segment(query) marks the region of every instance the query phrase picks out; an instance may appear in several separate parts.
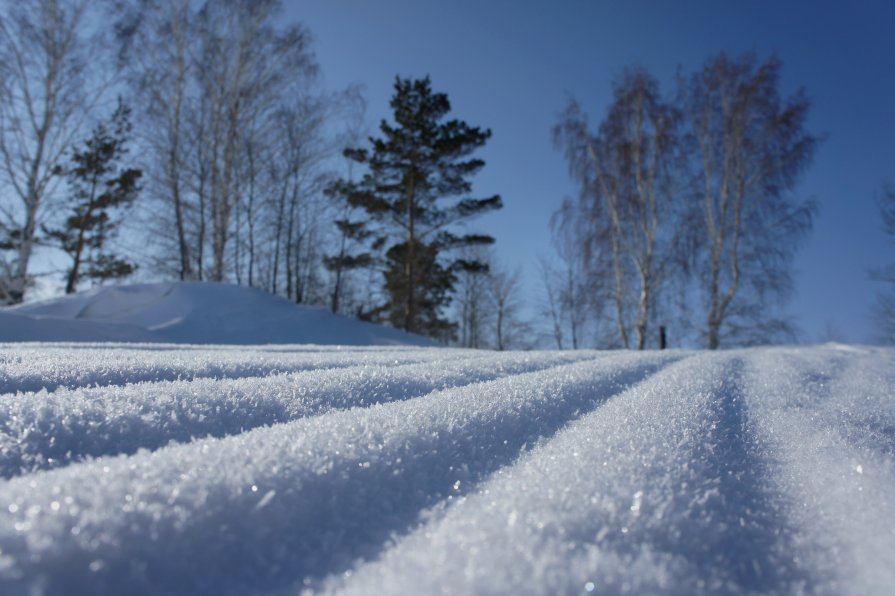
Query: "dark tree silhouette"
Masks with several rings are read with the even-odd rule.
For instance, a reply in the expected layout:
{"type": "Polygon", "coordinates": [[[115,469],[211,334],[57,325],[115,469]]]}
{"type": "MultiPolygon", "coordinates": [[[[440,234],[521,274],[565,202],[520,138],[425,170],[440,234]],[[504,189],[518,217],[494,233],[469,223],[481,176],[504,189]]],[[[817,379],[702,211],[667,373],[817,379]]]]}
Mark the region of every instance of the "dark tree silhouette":
{"type": "Polygon", "coordinates": [[[456,120],[445,120],[451,108],[446,94],[433,92],[428,78],[417,80],[397,78],[391,104],[395,124],[381,121],[381,138],[369,138],[370,149],[346,149],[345,157],[367,168],[366,174],[357,182],[341,180],[330,186],[329,195],[364,211],[369,219],[364,223],[344,221],[340,226],[354,238],[367,238],[368,251],[332,256],[329,262],[332,268],[365,264],[377,254],[386,252],[378,261],[384,268],[388,300],[373,315],[405,330],[443,338],[452,334],[452,326],[440,312],[449,302],[457,270],[482,268],[481,263],[448,257],[451,251],[462,247],[494,243],[492,236],[456,233],[456,226],[478,215],[502,207],[500,196],[482,199],[468,198],[472,188],[469,179],[484,166],[484,161],[469,156],[484,144],[492,133],[456,120]]]}
{"type": "Polygon", "coordinates": [[[113,210],[130,206],[139,192],[138,181],[142,175],[141,170],[121,167],[121,163],[127,153],[126,145],[131,131],[129,118],[130,110],[121,101],[109,123],[97,126],[82,148],[74,151],[69,166],[57,172],[67,176],[70,193],[70,213],[63,228],[43,228],[46,237],[73,258],[66,277],[66,294],[76,292],[78,281],[84,277],[101,280],[128,276],[136,267],[126,260],[105,251],[107,241],[114,233],[119,223],[113,216],[113,210]]]}

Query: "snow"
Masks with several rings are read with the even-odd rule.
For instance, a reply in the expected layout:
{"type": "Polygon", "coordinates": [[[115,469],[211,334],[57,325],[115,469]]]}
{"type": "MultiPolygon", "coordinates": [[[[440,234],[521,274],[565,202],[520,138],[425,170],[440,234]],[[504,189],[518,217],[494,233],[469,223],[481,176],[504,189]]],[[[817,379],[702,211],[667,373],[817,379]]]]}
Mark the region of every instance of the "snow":
{"type": "MultiPolygon", "coordinates": [[[[895,350],[837,344],[800,348],[760,348],[719,352],[492,352],[397,345],[362,345],[382,331],[358,327],[341,329],[356,345],[197,345],[213,335],[194,311],[218,293],[222,313],[238,302],[229,287],[174,285],[165,297],[158,287],[89,295],[17,309],[12,317],[79,329],[75,343],[0,343],[0,594],[582,594],[697,594],[746,593],[891,594],[895,575],[895,350]],[[104,326],[126,325],[153,335],[142,343],[101,343],[104,326]],[[175,337],[155,334],[180,325],[198,335],[175,337]]],[[[309,315],[297,332],[326,327],[309,315]]],[[[236,332],[219,322],[219,338],[236,332]]],[[[239,292],[247,305],[261,298],[239,292]]]]}
{"type": "Polygon", "coordinates": [[[324,592],[346,594],[487,593],[790,593],[889,594],[895,581],[895,350],[879,348],[767,348],[721,352],[567,352],[495,353],[430,348],[290,346],[69,345],[11,344],[0,348],[0,471],[0,593],[128,593],[219,594],[324,592]]]}
{"type": "Polygon", "coordinates": [[[260,290],[224,284],[192,282],[170,282],[101,287],[74,295],[0,310],[0,341],[87,342],[144,342],[218,344],[275,344],[404,345],[431,346],[435,343],[426,338],[332,314],[327,311],[293,304],[285,299],[260,290]]]}
{"type": "Polygon", "coordinates": [[[310,358],[301,352],[294,362],[277,361],[274,370],[301,370],[317,364],[318,370],[244,378],[198,378],[188,381],[130,384],[114,389],[85,387],[9,395],[0,400],[0,420],[4,421],[0,438],[0,476],[9,477],[23,472],[56,467],[91,456],[133,452],[140,448],[155,449],[173,441],[188,441],[193,437],[231,435],[257,427],[299,419],[339,408],[406,399],[446,387],[454,387],[544,368],[585,358],[584,354],[502,354],[484,361],[461,352],[441,359],[440,367],[433,368],[430,362],[407,364],[404,354],[340,354],[338,359],[310,358]]]}

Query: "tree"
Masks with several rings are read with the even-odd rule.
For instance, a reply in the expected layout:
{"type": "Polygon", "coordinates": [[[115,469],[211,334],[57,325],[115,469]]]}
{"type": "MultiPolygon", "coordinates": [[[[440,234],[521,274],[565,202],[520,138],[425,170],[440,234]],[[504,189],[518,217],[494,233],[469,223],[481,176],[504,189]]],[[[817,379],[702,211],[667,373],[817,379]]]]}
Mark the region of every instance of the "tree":
{"type": "Polygon", "coordinates": [[[457,281],[453,268],[444,266],[438,259],[439,250],[436,244],[413,240],[395,244],[387,251],[384,274],[386,290],[390,297],[390,303],[383,308],[385,319],[390,325],[414,332],[421,332],[444,341],[448,340],[453,336],[454,324],[442,316],[440,308],[449,303],[449,295],[457,281]],[[408,320],[408,307],[414,318],[408,320]]]}
{"type": "MultiPolygon", "coordinates": [[[[323,263],[325,267],[331,274],[332,288],[330,295],[330,308],[333,313],[362,313],[373,308],[370,301],[365,305],[352,299],[352,278],[360,271],[366,272],[368,276],[375,275],[374,269],[375,261],[372,254],[365,246],[373,234],[368,228],[360,210],[341,198],[338,189],[341,186],[337,183],[327,187],[324,193],[335,207],[335,218],[334,222],[338,232],[334,253],[324,256],[323,263]]],[[[358,144],[362,137],[363,124],[359,119],[349,125],[346,133],[349,146],[358,144]]],[[[347,160],[346,174],[347,180],[353,180],[354,162],[347,160]]],[[[357,117],[364,111],[365,104],[360,100],[361,109],[356,112],[357,117]]],[[[369,297],[370,291],[368,286],[366,293],[369,297]]]]}
{"type": "Polygon", "coordinates": [[[262,139],[270,132],[283,95],[293,82],[316,70],[316,65],[308,48],[310,37],[306,29],[296,26],[280,31],[273,25],[280,6],[275,0],[254,1],[232,0],[206,3],[199,12],[197,18],[198,54],[201,66],[197,73],[197,82],[206,105],[202,112],[204,134],[201,138],[206,148],[204,169],[207,174],[207,186],[211,233],[211,266],[208,279],[219,282],[225,279],[227,260],[227,244],[233,236],[233,216],[237,211],[242,194],[238,172],[240,161],[246,157],[247,141],[257,134],[262,139]]]}
{"type": "Polygon", "coordinates": [[[522,318],[522,278],[520,270],[508,271],[497,258],[493,248],[476,246],[461,251],[461,258],[466,261],[482,263],[483,267],[475,270],[461,270],[457,272],[456,299],[454,303],[454,315],[459,324],[459,345],[468,348],[492,348],[498,350],[517,349],[532,345],[536,341],[526,339],[531,330],[529,323],[522,318]]]}
{"type": "Polygon", "coordinates": [[[464,261],[486,263],[489,268],[463,269],[457,272],[457,282],[455,288],[456,298],[454,302],[456,315],[459,327],[459,345],[468,348],[482,348],[487,346],[487,329],[492,314],[488,304],[488,289],[490,269],[493,260],[490,252],[484,247],[468,247],[461,252],[461,257],[464,261]]]}
{"type": "Polygon", "coordinates": [[[254,286],[261,277],[274,292],[287,287],[290,298],[303,302],[303,287],[311,273],[304,255],[309,238],[301,236],[293,218],[275,221],[276,215],[295,215],[307,205],[306,182],[319,173],[308,171],[308,163],[318,163],[320,151],[312,145],[333,110],[326,104],[330,97],[312,92],[319,70],[310,47],[310,34],[302,25],[280,25],[281,1],[225,0],[197,3],[186,0],[129,0],[119,9],[117,28],[122,66],[137,103],[146,148],[147,198],[156,211],[150,214],[160,243],[159,269],[186,279],[234,280],[254,286]],[[268,241],[276,247],[263,258],[268,241]],[[268,261],[274,271],[260,271],[268,261]]]}
{"type": "Polygon", "coordinates": [[[589,132],[586,118],[577,103],[571,101],[554,130],[556,144],[565,154],[572,174],[582,187],[577,209],[567,205],[554,217],[554,227],[586,225],[588,229],[581,234],[585,243],[581,254],[590,261],[586,269],[608,269],[597,260],[607,258],[614,285],[615,318],[621,343],[626,348],[634,346],[638,349],[645,348],[651,321],[656,315],[663,284],[676,257],[680,234],[676,221],[678,205],[672,191],[672,178],[680,118],[677,110],[660,97],[657,81],[643,69],[628,69],[614,85],[612,102],[597,134],[589,132]]]}
{"type": "Polygon", "coordinates": [[[334,221],[339,233],[338,253],[324,257],[324,264],[333,274],[333,287],[330,297],[330,308],[333,313],[341,313],[342,301],[344,294],[344,279],[348,272],[352,270],[371,267],[373,263],[372,256],[367,251],[356,254],[351,251],[353,247],[366,241],[371,235],[362,222],[354,221],[346,217],[334,221]]]}
{"type": "Polygon", "coordinates": [[[544,294],[544,298],[540,309],[542,315],[548,317],[551,323],[552,340],[556,343],[556,348],[560,350],[564,349],[564,319],[559,295],[559,289],[562,283],[556,283],[557,275],[555,270],[544,257],[539,259],[539,270],[541,275],[542,287],[544,294]]]}
{"type": "Polygon", "coordinates": [[[493,313],[494,337],[494,346],[496,350],[502,351],[510,348],[519,341],[519,336],[524,326],[519,318],[521,283],[521,274],[519,270],[508,272],[502,267],[492,262],[488,274],[488,283],[487,287],[493,313]]]}
{"type": "Polygon", "coordinates": [[[590,250],[592,228],[584,217],[579,216],[578,205],[567,198],[551,219],[550,226],[554,254],[558,258],[551,262],[543,258],[539,261],[546,299],[545,314],[549,315],[553,329],[553,337],[559,349],[563,349],[564,336],[569,338],[572,349],[578,349],[584,342],[585,328],[603,318],[605,305],[610,299],[606,292],[608,284],[602,283],[607,277],[604,260],[590,250]]]}
{"type": "Polygon", "coordinates": [[[86,35],[90,0],[22,0],[6,3],[0,19],[0,168],[3,185],[0,206],[0,247],[10,253],[11,261],[3,258],[3,274],[0,278],[0,302],[18,303],[23,300],[29,280],[29,268],[36,244],[38,232],[47,212],[48,202],[53,195],[56,178],[54,174],[65,157],[103,87],[90,79],[89,68],[103,59],[97,38],[86,35]]]}
{"type": "Polygon", "coordinates": [[[132,168],[122,168],[120,164],[127,152],[126,144],[131,132],[130,109],[121,102],[110,120],[110,127],[102,124],[96,127],[82,149],[73,151],[70,165],[65,172],[69,184],[72,206],[63,228],[42,227],[46,236],[73,259],[66,277],[66,294],[75,293],[80,278],[105,279],[125,277],[134,271],[135,265],[103,250],[108,239],[113,235],[118,224],[111,216],[111,210],[129,206],[135,199],[139,190],[138,182],[143,172],[132,168]]]}
{"type": "Polygon", "coordinates": [[[475,269],[482,264],[447,257],[451,251],[467,246],[493,244],[492,236],[473,234],[458,234],[453,227],[478,215],[502,207],[501,198],[497,195],[483,199],[468,198],[472,187],[468,179],[484,167],[484,160],[468,157],[486,142],[492,133],[456,120],[444,120],[451,108],[446,94],[433,92],[428,78],[417,80],[396,78],[391,104],[395,124],[381,121],[382,138],[369,138],[370,149],[355,148],[344,151],[348,159],[367,168],[365,175],[357,182],[341,180],[330,187],[329,195],[365,211],[377,228],[370,238],[370,247],[386,253],[379,258],[384,270],[388,300],[374,314],[407,331],[442,337],[451,333],[451,326],[439,312],[448,302],[456,280],[454,274],[459,269],[475,269]]]}
{"type": "MultiPolygon", "coordinates": [[[[885,267],[877,269],[871,271],[871,278],[886,285],[886,289],[879,291],[873,313],[873,317],[877,327],[877,339],[885,343],[895,343],[895,262],[885,267]]],[[[895,187],[885,185],[878,201],[878,206],[883,230],[895,243],[895,187]]]]}
{"type": "MultiPolygon", "coordinates": [[[[331,248],[327,244],[328,222],[345,216],[344,209],[340,212],[335,204],[323,195],[335,177],[333,161],[348,144],[349,132],[336,133],[330,130],[330,122],[340,116],[352,119],[363,112],[363,103],[355,88],[335,93],[301,93],[278,112],[276,121],[281,140],[268,144],[270,196],[275,198],[268,208],[268,233],[273,232],[273,292],[277,291],[277,281],[281,271],[285,282],[279,286],[289,298],[299,303],[322,303],[327,300],[333,306],[333,296],[322,279],[326,251],[331,248]]],[[[339,274],[338,297],[342,296],[347,276],[339,274]]],[[[338,251],[350,250],[347,242],[338,251]]],[[[337,310],[341,307],[337,298],[335,304],[337,310]]]]}
{"type": "Polygon", "coordinates": [[[188,174],[185,157],[188,139],[186,118],[196,66],[192,57],[191,34],[194,19],[190,0],[134,0],[132,5],[126,4],[122,6],[117,27],[118,39],[122,46],[121,59],[124,73],[142,114],[143,136],[148,168],[148,188],[153,195],[173,212],[178,260],[177,275],[182,280],[194,279],[198,274],[193,261],[194,251],[188,234],[187,213],[188,174]]]}
{"type": "Polygon", "coordinates": [[[760,63],[750,54],[736,61],[722,53],[713,58],[687,80],[681,80],[683,108],[688,121],[690,150],[699,179],[690,229],[697,230],[695,258],[706,309],[705,332],[708,348],[716,349],[725,341],[749,344],[792,335],[792,326],[784,319],[773,316],[773,305],[786,297],[792,285],[790,265],[799,243],[811,229],[815,205],[809,201],[797,201],[790,192],[811,161],[819,139],[803,129],[810,105],[803,89],[783,99],[778,90],[781,62],[774,56],[760,63]]]}

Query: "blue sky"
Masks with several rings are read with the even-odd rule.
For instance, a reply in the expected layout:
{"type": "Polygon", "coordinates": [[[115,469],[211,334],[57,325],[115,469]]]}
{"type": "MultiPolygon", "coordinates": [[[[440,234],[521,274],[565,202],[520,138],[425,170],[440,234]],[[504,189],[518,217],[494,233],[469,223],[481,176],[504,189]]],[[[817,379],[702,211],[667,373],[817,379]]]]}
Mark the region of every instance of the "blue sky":
{"type": "Polygon", "coordinates": [[[455,116],[494,132],[482,155],[488,164],[475,180],[476,195],[502,194],[506,206],[500,213],[481,219],[479,227],[496,235],[498,256],[509,266],[523,268],[530,302],[538,295],[537,257],[551,253],[548,220],[564,197],[576,194],[562,158],[551,146],[550,129],[570,94],[580,101],[594,122],[601,120],[609,100],[611,80],[627,65],[640,64],[652,72],[670,92],[678,66],[690,72],[719,50],[735,54],[751,50],[764,57],[775,51],[783,62],[782,91],[789,93],[803,85],[813,101],[808,129],[826,138],[795,193],[817,200],[821,208],[813,232],[796,261],[796,293],[790,306],[808,341],[817,341],[832,327],[844,341],[869,342],[873,331],[868,315],[875,289],[866,270],[895,260],[895,249],[880,230],[874,199],[884,181],[895,182],[895,3],[883,1],[827,2],[593,1],[465,0],[305,0],[287,3],[287,17],[303,22],[315,36],[315,50],[329,89],[356,83],[364,85],[371,131],[387,115],[394,77],[431,77],[434,90],[448,92],[455,116]]]}

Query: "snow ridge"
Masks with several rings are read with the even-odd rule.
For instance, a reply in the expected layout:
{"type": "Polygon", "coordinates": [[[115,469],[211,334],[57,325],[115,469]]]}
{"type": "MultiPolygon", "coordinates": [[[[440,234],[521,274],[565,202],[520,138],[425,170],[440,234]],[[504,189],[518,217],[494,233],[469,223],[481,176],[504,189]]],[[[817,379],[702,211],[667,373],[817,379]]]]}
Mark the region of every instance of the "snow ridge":
{"type": "Polygon", "coordinates": [[[406,594],[753,593],[887,594],[895,583],[895,353],[891,349],[769,348],[713,353],[546,352],[504,354],[445,349],[289,347],[91,346],[0,346],[0,472],[0,592],[12,594],[225,594],[270,593],[406,594]]]}
{"type": "Polygon", "coordinates": [[[60,389],[50,393],[9,395],[0,399],[0,477],[9,477],[33,470],[54,468],[88,457],[134,452],[140,449],[156,449],[170,442],[186,442],[195,437],[232,435],[258,427],[324,413],[328,411],[412,398],[441,388],[456,387],[594,357],[583,352],[571,354],[546,354],[536,358],[529,354],[504,354],[487,359],[445,358],[440,368],[391,355],[337,354],[335,359],[298,357],[296,362],[281,362],[279,358],[265,368],[271,371],[317,369],[303,372],[271,374],[265,377],[230,379],[231,370],[220,379],[195,378],[191,381],[128,384],[111,388],[60,389]]]}

